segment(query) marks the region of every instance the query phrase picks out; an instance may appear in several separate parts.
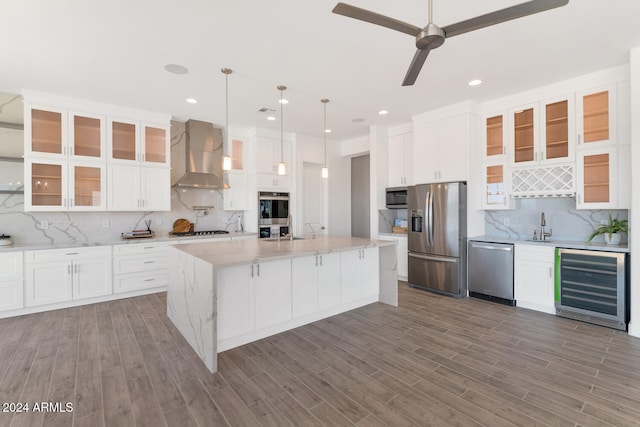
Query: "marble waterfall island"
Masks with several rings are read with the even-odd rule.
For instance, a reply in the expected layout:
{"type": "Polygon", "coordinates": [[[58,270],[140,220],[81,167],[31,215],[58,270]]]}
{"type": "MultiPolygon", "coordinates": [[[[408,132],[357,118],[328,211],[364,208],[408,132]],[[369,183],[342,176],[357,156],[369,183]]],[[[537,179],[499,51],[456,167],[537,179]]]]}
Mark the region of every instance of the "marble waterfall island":
{"type": "Polygon", "coordinates": [[[168,316],[212,373],[217,371],[217,353],[324,318],[378,301],[397,306],[397,264],[395,244],[391,242],[348,237],[324,236],[313,239],[271,241],[257,240],[236,240],[221,242],[185,244],[170,247],[170,263],[167,308],[168,316]]]}

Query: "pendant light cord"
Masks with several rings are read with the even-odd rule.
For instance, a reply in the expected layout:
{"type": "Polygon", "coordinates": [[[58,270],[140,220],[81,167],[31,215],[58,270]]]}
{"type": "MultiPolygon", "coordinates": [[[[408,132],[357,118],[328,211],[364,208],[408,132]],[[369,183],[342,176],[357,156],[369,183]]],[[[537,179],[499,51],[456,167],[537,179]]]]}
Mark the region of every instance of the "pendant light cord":
{"type": "Polygon", "coordinates": [[[280,89],[281,95],[280,93],[281,117],[281,161],[283,161],[283,105],[284,107],[283,100],[283,90],[285,89],[280,89]]]}
{"type": "Polygon", "coordinates": [[[327,165],[327,150],[326,135],[327,131],[326,118],[326,102],[323,102],[324,112],[324,126],[323,130],[324,142],[324,162],[325,168],[327,165]]]}

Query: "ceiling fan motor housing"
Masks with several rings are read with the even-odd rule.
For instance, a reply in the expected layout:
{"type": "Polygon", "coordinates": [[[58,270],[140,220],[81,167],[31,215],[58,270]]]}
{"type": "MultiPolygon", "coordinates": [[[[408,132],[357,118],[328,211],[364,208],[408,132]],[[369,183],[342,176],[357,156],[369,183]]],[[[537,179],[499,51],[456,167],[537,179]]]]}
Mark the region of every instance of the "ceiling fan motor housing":
{"type": "Polygon", "coordinates": [[[431,50],[440,47],[444,43],[446,35],[444,31],[439,27],[431,22],[419,33],[416,36],[416,47],[421,50],[427,49],[431,50]]]}

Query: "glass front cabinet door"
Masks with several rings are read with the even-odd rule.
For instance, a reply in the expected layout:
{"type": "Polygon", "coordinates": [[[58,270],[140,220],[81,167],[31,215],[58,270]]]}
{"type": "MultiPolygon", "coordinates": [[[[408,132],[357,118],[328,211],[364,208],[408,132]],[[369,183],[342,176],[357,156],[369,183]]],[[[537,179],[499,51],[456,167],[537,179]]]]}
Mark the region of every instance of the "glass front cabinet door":
{"type": "Polygon", "coordinates": [[[513,128],[512,138],[513,136],[513,161],[514,165],[524,165],[539,162],[537,150],[538,144],[538,133],[536,127],[538,111],[534,106],[526,106],[528,107],[517,108],[512,111],[513,128]]]}
{"type": "Polygon", "coordinates": [[[586,148],[612,144],[616,142],[616,128],[614,125],[616,118],[616,95],[615,86],[610,86],[579,93],[577,97],[578,108],[578,112],[577,116],[579,125],[578,145],[582,148],[586,148]]]}
{"type": "Polygon", "coordinates": [[[511,202],[509,188],[509,167],[504,163],[488,163],[483,166],[484,180],[483,204],[483,209],[488,210],[511,209],[511,202]]]}
{"type": "Polygon", "coordinates": [[[543,128],[541,134],[542,141],[541,148],[540,161],[547,163],[573,161],[575,157],[574,152],[574,115],[575,117],[573,97],[566,97],[547,101],[542,103],[541,114],[541,121],[543,128]]]}
{"type": "Polygon", "coordinates": [[[617,182],[617,173],[616,169],[617,159],[617,151],[614,147],[610,148],[591,150],[582,150],[577,153],[578,185],[578,191],[576,197],[576,205],[578,209],[616,208],[617,182]]]}
{"type": "Polygon", "coordinates": [[[25,106],[25,155],[43,155],[54,158],[56,157],[61,158],[66,156],[67,124],[67,116],[65,110],[46,107],[32,106],[25,106]]]}
{"type": "Polygon", "coordinates": [[[143,124],[142,127],[142,161],[148,166],[170,166],[169,162],[170,156],[170,132],[168,127],[162,126],[143,124]]]}
{"type": "Polygon", "coordinates": [[[491,115],[484,118],[485,130],[484,135],[484,140],[483,157],[486,159],[494,159],[506,155],[506,124],[504,119],[504,115],[500,114],[498,115],[491,115]]]}

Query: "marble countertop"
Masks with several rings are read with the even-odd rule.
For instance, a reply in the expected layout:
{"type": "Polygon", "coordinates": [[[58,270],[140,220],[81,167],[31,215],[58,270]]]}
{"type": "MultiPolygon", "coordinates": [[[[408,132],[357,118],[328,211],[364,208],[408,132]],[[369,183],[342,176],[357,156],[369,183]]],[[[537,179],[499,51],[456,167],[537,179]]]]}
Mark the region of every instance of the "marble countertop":
{"type": "Polygon", "coordinates": [[[186,236],[174,237],[167,234],[157,235],[152,238],[128,239],[117,238],[83,242],[45,242],[23,243],[17,243],[7,246],[0,246],[0,253],[7,252],[37,250],[76,248],[113,245],[132,244],[150,242],[173,242],[175,243],[187,241],[193,241],[195,244],[198,240],[209,239],[220,239],[237,237],[257,236],[257,233],[247,232],[231,232],[228,234],[206,235],[194,236],[186,236]]]}
{"type": "Polygon", "coordinates": [[[629,253],[629,249],[627,244],[617,245],[607,245],[602,242],[591,242],[572,240],[558,240],[552,239],[543,241],[539,240],[536,241],[498,236],[483,235],[468,238],[469,241],[475,241],[499,243],[541,245],[565,248],[574,249],[596,250],[600,251],[629,253]]]}
{"type": "Polygon", "coordinates": [[[308,238],[290,241],[290,240],[273,241],[259,240],[233,240],[223,245],[213,244],[182,244],[177,249],[203,260],[219,268],[263,262],[269,260],[283,259],[351,250],[394,245],[394,242],[351,237],[327,236],[317,236],[316,239],[308,238]]]}

